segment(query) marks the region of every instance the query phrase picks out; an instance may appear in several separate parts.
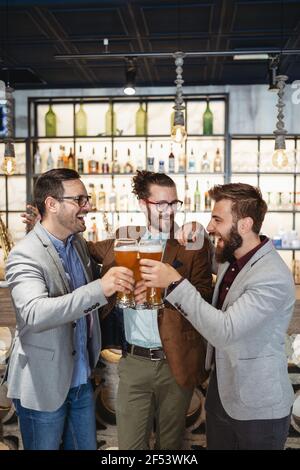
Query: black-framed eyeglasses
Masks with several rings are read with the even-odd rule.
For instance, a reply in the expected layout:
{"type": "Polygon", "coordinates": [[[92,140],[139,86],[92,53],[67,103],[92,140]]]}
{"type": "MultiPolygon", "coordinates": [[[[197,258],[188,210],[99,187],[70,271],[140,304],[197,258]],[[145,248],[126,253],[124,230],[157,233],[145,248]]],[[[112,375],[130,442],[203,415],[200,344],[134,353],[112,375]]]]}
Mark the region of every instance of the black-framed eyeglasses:
{"type": "Polygon", "coordinates": [[[65,196],[57,199],[60,200],[64,200],[66,199],[73,200],[77,203],[79,207],[83,207],[88,203],[91,198],[91,196],[87,195],[81,195],[77,196],[65,196]]]}
{"type": "Polygon", "coordinates": [[[147,199],[144,199],[145,202],[149,204],[155,205],[158,212],[163,212],[167,211],[170,206],[173,212],[177,211],[181,209],[183,202],[184,201],[177,200],[171,201],[173,202],[163,201],[154,202],[147,199]]]}

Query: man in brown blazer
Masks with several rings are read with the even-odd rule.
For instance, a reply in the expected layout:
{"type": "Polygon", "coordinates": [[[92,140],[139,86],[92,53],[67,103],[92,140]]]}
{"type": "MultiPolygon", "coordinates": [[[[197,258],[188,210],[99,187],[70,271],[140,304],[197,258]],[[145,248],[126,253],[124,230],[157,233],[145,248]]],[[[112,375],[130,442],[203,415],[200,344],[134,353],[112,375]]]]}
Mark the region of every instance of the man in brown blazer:
{"type": "MultiPolygon", "coordinates": [[[[119,449],[148,449],[150,434],[153,428],[154,418],[156,426],[156,449],[181,449],[186,415],[195,386],[204,382],[208,376],[205,367],[206,344],[203,338],[185,318],[170,304],[159,310],[120,309],[115,306],[116,296],[108,298],[108,303],[100,310],[103,347],[121,347],[123,352],[119,367],[119,381],[117,405],[117,424],[119,449]]],[[[165,174],[139,171],[133,179],[133,190],[146,217],[147,227],[123,227],[117,231],[116,237],[142,239],[161,238],[164,247],[163,262],[171,265],[185,278],[189,280],[207,301],[211,302],[212,292],[211,252],[209,240],[205,237],[201,247],[196,244],[189,247],[182,246],[174,237],[176,227],[174,221],[176,212],[182,205],[177,196],[176,186],[173,180],[165,174]]],[[[89,253],[102,267],[102,277],[114,264],[114,238],[98,242],[88,242],[89,253]]],[[[30,217],[23,214],[27,223],[32,224],[30,217]]]]}
{"type": "MultiPolygon", "coordinates": [[[[195,385],[205,382],[207,375],[204,366],[206,346],[202,337],[180,313],[170,305],[157,311],[125,309],[121,312],[115,308],[115,295],[101,311],[102,324],[104,331],[112,332],[112,323],[109,318],[115,316],[118,311],[123,314],[122,323],[126,340],[122,345],[123,353],[119,366],[119,384],[117,404],[117,421],[119,449],[149,449],[149,439],[155,417],[156,429],[156,449],[181,449],[185,423],[185,419],[195,385]],[[109,327],[104,328],[107,320],[109,327]]],[[[170,264],[184,277],[191,282],[206,300],[211,301],[212,291],[212,277],[209,241],[205,238],[201,249],[187,249],[179,244],[174,235],[175,226],[174,221],[176,210],[180,208],[182,203],[178,201],[175,183],[171,178],[164,174],[141,171],[133,179],[133,192],[137,195],[141,209],[146,215],[147,227],[124,227],[117,232],[116,237],[141,239],[161,238],[164,247],[163,262],[170,264]]],[[[90,254],[97,262],[102,264],[102,275],[115,265],[113,248],[115,240],[109,239],[101,242],[88,243],[90,254]]],[[[116,346],[115,342],[104,337],[103,341],[110,346],[116,346]]]]}

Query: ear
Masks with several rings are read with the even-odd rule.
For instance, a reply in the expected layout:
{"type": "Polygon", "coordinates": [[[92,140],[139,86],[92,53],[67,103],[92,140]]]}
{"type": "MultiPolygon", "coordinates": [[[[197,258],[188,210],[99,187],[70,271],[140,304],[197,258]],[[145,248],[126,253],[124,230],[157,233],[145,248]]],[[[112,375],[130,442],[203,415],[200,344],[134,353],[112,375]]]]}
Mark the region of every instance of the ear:
{"type": "Polygon", "coordinates": [[[243,235],[250,232],[252,230],[253,224],[253,219],[250,217],[246,217],[241,219],[238,221],[238,229],[241,235],[243,235]]]}
{"type": "Polygon", "coordinates": [[[57,213],[59,205],[59,201],[56,199],[50,196],[48,196],[45,201],[45,204],[46,212],[57,213]]]}

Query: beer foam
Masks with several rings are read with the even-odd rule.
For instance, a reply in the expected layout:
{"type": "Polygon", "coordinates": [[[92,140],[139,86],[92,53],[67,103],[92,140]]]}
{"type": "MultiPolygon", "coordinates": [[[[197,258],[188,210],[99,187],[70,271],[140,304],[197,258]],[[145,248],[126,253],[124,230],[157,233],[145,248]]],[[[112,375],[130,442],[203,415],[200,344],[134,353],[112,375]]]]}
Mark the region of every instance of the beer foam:
{"type": "Polygon", "coordinates": [[[115,246],[114,251],[123,252],[137,252],[138,250],[139,249],[135,246],[131,246],[127,245],[129,246],[122,246],[116,247],[115,246]]]}
{"type": "Polygon", "coordinates": [[[145,246],[140,246],[139,248],[139,252],[142,253],[161,253],[162,251],[162,246],[158,245],[147,245],[145,246]]]}

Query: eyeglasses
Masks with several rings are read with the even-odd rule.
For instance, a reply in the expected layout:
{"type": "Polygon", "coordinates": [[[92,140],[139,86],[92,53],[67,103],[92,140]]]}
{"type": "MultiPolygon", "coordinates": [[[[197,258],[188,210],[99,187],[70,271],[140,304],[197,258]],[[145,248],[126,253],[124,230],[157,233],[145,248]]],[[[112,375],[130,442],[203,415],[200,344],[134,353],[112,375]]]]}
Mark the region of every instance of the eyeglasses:
{"type": "Polygon", "coordinates": [[[146,203],[147,202],[149,204],[155,205],[158,212],[163,212],[167,211],[170,206],[173,212],[174,210],[174,212],[181,209],[183,202],[184,201],[177,200],[171,201],[173,202],[164,201],[154,202],[147,199],[144,199],[146,203]]]}
{"type": "Polygon", "coordinates": [[[76,201],[79,207],[83,207],[88,203],[91,198],[91,196],[87,195],[81,195],[77,196],[66,196],[59,198],[58,199],[58,200],[62,200],[67,199],[76,201]]]}

